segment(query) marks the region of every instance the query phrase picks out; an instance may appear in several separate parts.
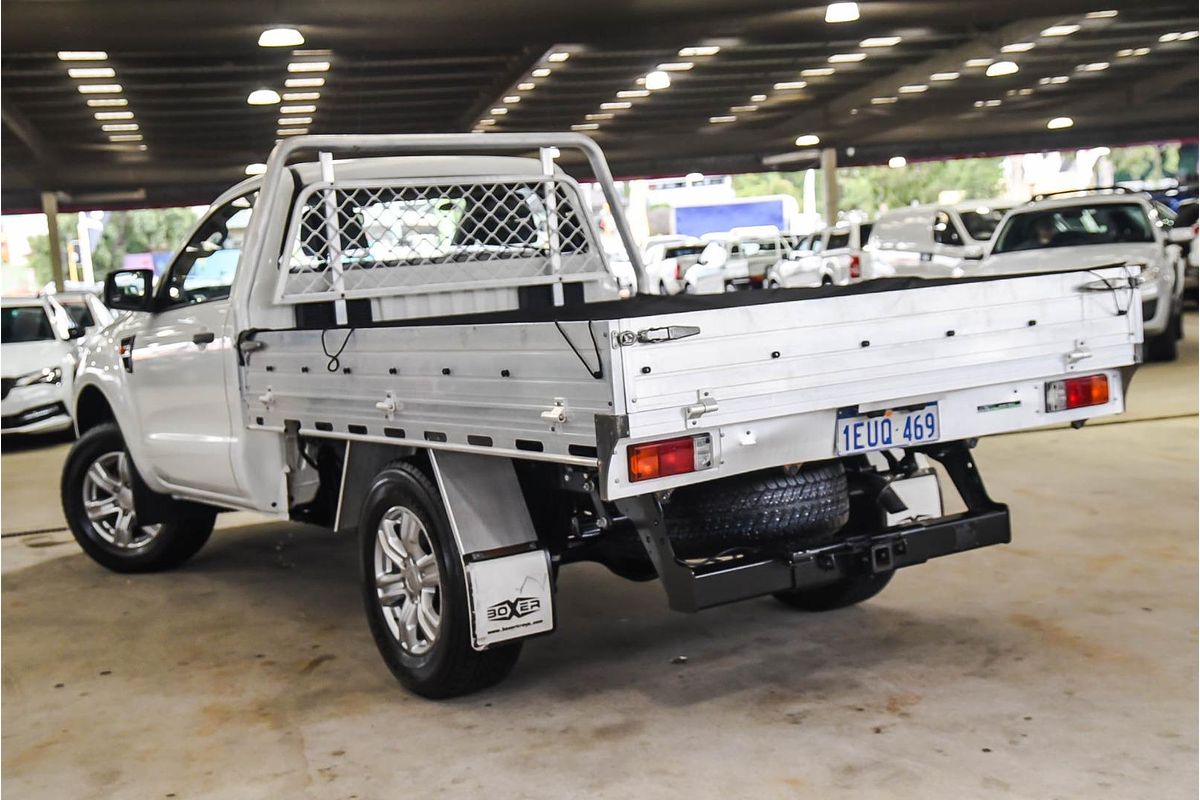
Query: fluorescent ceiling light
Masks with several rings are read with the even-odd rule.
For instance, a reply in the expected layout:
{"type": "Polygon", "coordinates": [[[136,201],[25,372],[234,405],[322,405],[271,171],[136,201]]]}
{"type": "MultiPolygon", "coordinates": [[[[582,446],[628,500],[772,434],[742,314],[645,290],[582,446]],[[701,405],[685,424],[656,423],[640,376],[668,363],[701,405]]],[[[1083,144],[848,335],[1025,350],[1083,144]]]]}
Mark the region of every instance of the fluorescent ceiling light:
{"type": "Polygon", "coordinates": [[[1119,11],[1114,9],[1115,10],[1104,10],[1089,12],[1084,16],[1089,19],[1112,18],[1118,16],[1119,11]]]}
{"type": "Polygon", "coordinates": [[[924,84],[911,84],[899,86],[898,92],[902,94],[911,94],[922,93],[928,90],[928,85],[924,84]]]}
{"type": "Polygon", "coordinates": [[[800,80],[795,81],[788,81],[778,82],[773,85],[773,89],[781,91],[796,90],[804,89],[808,85],[806,81],[800,80]]]}
{"type": "Polygon", "coordinates": [[[599,124],[594,122],[584,122],[586,123],[571,124],[571,129],[576,131],[595,130],[599,128],[599,124]]]}
{"type": "Polygon", "coordinates": [[[903,39],[899,36],[883,36],[881,37],[872,37],[864,39],[859,43],[861,47],[865,48],[884,47],[891,47],[899,44],[903,39]]]}
{"type": "Polygon", "coordinates": [[[751,102],[763,102],[767,100],[767,94],[755,94],[750,97],[751,102]]]}
{"type": "Polygon", "coordinates": [[[1080,30],[1080,26],[1076,24],[1061,24],[1052,26],[1042,30],[1041,35],[1047,37],[1058,37],[1070,35],[1080,30]]]}
{"type": "Polygon", "coordinates": [[[622,110],[631,108],[632,104],[627,101],[612,101],[608,102],[602,102],[599,107],[604,110],[622,110]]]}
{"type": "Polygon", "coordinates": [[[316,112],[316,106],[312,104],[303,104],[299,105],[291,105],[281,106],[278,113],[285,114],[310,114],[316,112]]]}
{"type": "Polygon", "coordinates": [[[1197,39],[1200,35],[1200,31],[1194,30],[1190,30],[1180,34],[1179,40],[1183,41],[1197,39]]]}
{"type": "Polygon", "coordinates": [[[641,98],[648,97],[650,94],[649,90],[641,89],[635,90],[623,90],[617,92],[617,98],[641,98]]]}
{"type": "Polygon", "coordinates": [[[277,125],[281,126],[302,125],[310,125],[313,119],[307,115],[302,117],[282,117],[277,120],[277,125]]]}
{"type": "Polygon", "coordinates": [[[647,90],[657,91],[669,88],[671,84],[671,77],[666,71],[656,70],[649,73],[645,77],[644,84],[647,90]]]}
{"type": "Polygon", "coordinates": [[[262,47],[296,47],[304,44],[304,39],[301,33],[294,28],[280,27],[264,30],[259,36],[258,45],[262,47]]]}
{"type": "Polygon", "coordinates": [[[702,46],[691,46],[682,48],[678,51],[678,55],[684,58],[708,56],[714,55],[720,52],[721,47],[713,45],[704,45],[702,46]]]}
{"type": "Polygon", "coordinates": [[[1001,52],[1006,53],[1018,53],[1027,52],[1033,49],[1036,45],[1032,42],[1018,42],[1006,45],[1001,48],[1001,52]]]}
{"type": "Polygon", "coordinates": [[[855,2],[840,2],[836,3],[832,3],[827,6],[824,19],[826,23],[842,23],[855,21],[860,18],[858,4],[855,2]]]}
{"type": "Polygon", "coordinates": [[[615,115],[607,112],[602,112],[600,113],[592,113],[585,115],[585,119],[591,121],[606,120],[613,119],[615,115]]]}
{"type": "Polygon", "coordinates": [[[505,107],[494,107],[490,109],[489,113],[494,116],[502,116],[507,114],[509,110],[505,107]]]}
{"type": "Polygon", "coordinates": [[[543,67],[532,70],[531,75],[534,77],[541,78],[549,76],[553,70],[543,67]]]}
{"type": "Polygon", "coordinates": [[[820,68],[803,69],[800,74],[804,77],[824,77],[832,75],[835,73],[835,68],[824,67],[820,68]]]}
{"type": "Polygon", "coordinates": [[[142,134],[115,134],[108,137],[111,142],[136,142],[144,140],[142,134]]]}
{"type": "Polygon", "coordinates": [[[901,156],[894,156],[888,160],[888,167],[897,169],[906,166],[907,162],[905,157],[901,156]]]}
{"type": "Polygon", "coordinates": [[[991,107],[996,107],[1001,105],[1002,101],[998,99],[991,99],[987,100],[979,100],[974,102],[974,107],[978,108],[991,107]]]}
{"type": "Polygon", "coordinates": [[[251,105],[269,105],[278,104],[281,100],[279,93],[272,89],[263,88],[252,91],[247,98],[247,103],[251,105]]]}
{"type": "Polygon", "coordinates": [[[289,63],[287,68],[289,73],[300,73],[325,72],[329,70],[330,66],[329,62],[325,61],[303,61],[289,63]]]}
{"type": "Polygon", "coordinates": [[[1081,64],[1076,67],[1076,71],[1091,72],[1098,72],[1108,69],[1110,65],[1109,62],[1091,62],[1093,63],[1081,64]]]}
{"type": "Polygon", "coordinates": [[[58,51],[57,56],[60,61],[90,61],[105,60],[109,57],[105,51],[58,51]]]}
{"type": "Polygon", "coordinates": [[[131,111],[109,111],[105,112],[98,112],[94,113],[95,119],[103,121],[112,120],[119,120],[132,119],[134,115],[131,111]]]}
{"type": "Polygon", "coordinates": [[[485,118],[480,120],[478,124],[482,126],[492,126],[496,125],[496,120],[493,118],[485,118]]]}
{"type": "Polygon", "coordinates": [[[114,123],[112,124],[105,124],[101,126],[102,131],[107,132],[129,132],[136,131],[140,128],[137,123],[114,123]]]}
{"type": "Polygon", "coordinates": [[[896,96],[884,96],[878,97],[871,98],[871,104],[880,105],[897,103],[898,99],[896,96]]]}
{"type": "Polygon", "coordinates": [[[507,95],[502,98],[502,102],[509,104],[515,104],[520,102],[521,98],[519,95],[507,95]]]}
{"type": "Polygon", "coordinates": [[[952,81],[958,79],[960,76],[958,72],[940,72],[934,73],[930,76],[930,81],[952,81]]]}
{"type": "Polygon", "coordinates": [[[716,116],[711,116],[708,120],[710,124],[719,124],[736,122],[737,117],[734,115],[720,115],[716,116]]]}
{"type": "Polygon", "coordinates": [[[985,73],[987,77],[997,77],[1009,75],[1017,73],[1019,69],[1018,65],[1014,62],[1010,61],[998,61],[988,66],[985,73]]]}
{"type": "Polygon", "coordinates": [[[284,81],[287,88],[315,88],[322,87],[326,80],[322,77],[310,77],[308,78],[289,78],[284,81]]]}
{"type": "Polygon", "coordinates": [[[267,164],[259,162],[250,164],[245,167],[245,174],[248,176],[254,176],[264,174],[267,168],[267,164]]]}
{"type": "Polygon", "coordinates": [[[681,62],[669,62],[658,64],[656,69],[660,71],[673,72],[686,71],[691,70],[694,66],[694,62],[685,61],[681,62]]]}
{"type": "Polygon", "coordinates": [[[88,107],[123,107],[128,105],[128,101],[123,98],[93,98],[86,101],[88,107]]]}
{"type": "Polygon", "coordinates": [[[990,58],[972,58],[964,62],[964,67],[969,68],[981,68],[986,67],[993,63],[994,59],[990,58]]]}
{"type": "Polygon", "coordinates": [[[308,133],[307,128],[285,128],[281,129],[276,129],[276,136],[285,136],[300,135],[308,133]]]}
{"type": "Polygon", "coordinates": [[[112,68],[106,67],[99,67],[97,68],[74,68],[68,69],[68,74],[71,78],[80,79],[111,78],[115,76],[115,72],[112,68]]]}
{"type": "Polygon", "coordinates": [[[565,62],[569,59],[571,54],[566,51],[557,51],[551,53],[546,56],[546,60],[550,62],[557,63],[565,62]]]}
{"type": "Polygon", "coordinates": [[[749,113],[758,110],[758,106],[754,104],[750,104],[748,105],[738,105],[730,107],[730,111],[734,113],[749,113]]]}
{"type": "Polygon", "coordinates": [[[1051,77],[1045,77],[1038,80],[1038,85],[1058,85],[1066,83],[1071,79],[1067,76],[1055,76],[1051,77]]]}
{"type": "Polygon", "coordinates": [[[1074,123],[1072,118],[1068,117],[1055,117],[1047,122],[1046,127],[1051,130],[1062,129],[1072,127],[1074,123]]]}
{"type": "Polygon", "coordinates": [[[846,53],[844,54],[837,54],[831,55],[828,59],[828,63],[855,63],[863,61],[866,57],[866,53],[846,53]]]}
{"type": "Polygon", "coordinates": [[[320,98],[320,92],[287,92],[282,95],[282,100],[287,102],[304,101],[314,101],[320,98]]]}
{"type": "Polygon", "coordinates": [[[795,139],[795,146],[806,147],[815,146],[819,144],[820,140],[818,136],[814,134],[802,134],[795,139]]]}
{"type": "Polygon", "coordinates": [[[1182,33],[1178,32],[1169,32],[1171,33],[1166,33],[1158,37],[1158,41],[1162,43],[1168,43],[1176,41],[1182,37],[1182,33]]]}
{"type": "Polygon", "coordinates": [[[533,90],[536,86],[536,84],[531,82],[524,82],[516,84],[519,91],[529,91],[533,90]]]}
{"type": "Polygon", "coordinates": [[[77,87],[79,92],[85,94],[114,94],[121,93],[122,89],[121,84],[85,84],[77,87]]]}
{"type": "Polygon", "coordinates": [[[1017,94],[1020,96],[1027,96],[1033,94],[1034,89],[1029,87],[1018,89],[1017,94]]]}

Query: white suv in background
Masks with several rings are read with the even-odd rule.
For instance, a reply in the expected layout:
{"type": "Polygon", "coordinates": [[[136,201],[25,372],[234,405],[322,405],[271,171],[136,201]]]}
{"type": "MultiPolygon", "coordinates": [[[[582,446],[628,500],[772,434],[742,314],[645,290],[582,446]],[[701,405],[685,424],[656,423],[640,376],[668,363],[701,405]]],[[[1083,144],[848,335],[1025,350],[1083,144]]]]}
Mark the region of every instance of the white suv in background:
{"type": "Polygon", "coordinates": [[[53,296],[22,298],[4,298],[0,303],[0,411],[0,429],[5,433],[45,433],[65,430],[72,426],[69,405],[77,360],[77,342],[86,332],[85,327],[53,296]]]}
{"type": "Polygon", "coordinates": [[[876,220],[867,249],[870,261],[869,278],[908,276],[931,278],[960,277],[968,266],[963,262],[982,259],[995,228],[1012,205],[1011,201],[969,200],[954,204],[910,206],[884,213],[876,220]]]}
{"type": "Polygon", "coordinates": [[[1178,247],[1168,247],[1173,214],[1143,194],[1111,192],[1082,192],[1037,199],[1008,213],[995,233],[988,255],[976,265],[965,268],[968,276],[1066,271],[1124,263],[1141,267],[1140,300],[1142,306],[1146,354],[1151,360],[1173,360],[1177,353],[1177,340],[1182,334],[1181,314],[1182,310],[1183,268],[1178,247]]]}

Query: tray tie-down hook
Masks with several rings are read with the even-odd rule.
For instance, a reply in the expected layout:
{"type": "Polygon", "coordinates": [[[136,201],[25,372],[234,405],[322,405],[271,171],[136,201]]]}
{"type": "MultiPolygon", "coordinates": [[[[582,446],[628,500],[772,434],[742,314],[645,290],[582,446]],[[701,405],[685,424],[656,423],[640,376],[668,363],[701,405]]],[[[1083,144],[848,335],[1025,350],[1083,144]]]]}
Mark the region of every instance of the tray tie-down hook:
{"type": "Polygon", "coordinates": [[[568,417],[567,412],[567,402],[565,398],[555,398],[553,406],[540,414],[541,418],[551,426],[551,429],[558,425],[566,422],[568,417]]]}
{"type": "Polygon", "coordinates": [[[375,403],[375,408],[384,413],[385,417],[389,420],[393,419],[394,415],[402,408],[402,404],[397,401],[393,392],[388,390],[385,395],[385,399],[375,403]]]}

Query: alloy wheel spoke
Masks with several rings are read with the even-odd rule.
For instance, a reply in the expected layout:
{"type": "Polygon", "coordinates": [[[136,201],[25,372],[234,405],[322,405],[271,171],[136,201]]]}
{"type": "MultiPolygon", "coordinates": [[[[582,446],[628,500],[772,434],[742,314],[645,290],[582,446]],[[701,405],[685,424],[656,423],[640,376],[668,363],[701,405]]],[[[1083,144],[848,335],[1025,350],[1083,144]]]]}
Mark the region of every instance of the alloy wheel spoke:
{"type": "Polygon", "coordinates": [[[406,554],[410,557],[418,557],[421,552],[419,540],[420,524],[416,517],[411,514],[405,514],[402,519],[400,529],[400,540],[406,554]]]}
{"type": "Polygon", "coordinates": [[[416,616],[427,641],[431,642],[436,638],[440,625],[440,615],[433,606],[433,592],[426,590],[416,605],[416,616]]]}
{"type": "Polygon", "coordinates": [[[120,484],[118,479],[110,475],[99,460],[92,464],[87,473],[97,487],[111,494],[116,494],[120,489],[120,484]]]}
{"type": "Polygon", "coordinates": [[[396,606],[403,602],[407,595],[403,576],[398,574],[384,573],[376,577],[379,601],[383,606],[396,606]]]}
{"type": "Polygon", "coordinates": [[[397,567],[402,567],[406,560],[399,538],[396,532],[396,524],[394,520],[384,519],[381,524],[381,529],[377,538],[385,558],[397,567]]]}
{"type": "Polygon", "coordinates": [[[85,510],[89,520],[94,522],[116,514],[120,515],[121,511],[115,497],[110,496],[95,500],[85,501],[85,510]]]}
{"type": "Polygon", "coordinates": [[[398,628],[401,640],[405,647],[411,652],[415,649],[418,643],[417,634],[416,603],[408,602],[401,609],[398,628]]]}
{"type": "Polygon", "coordinates": [[[440,574],[436,559],[432,554],[426,554],[417,559],[415,564],[420,578],[420,584],[422,588],[437,588],[440,584],[440,574]]]}

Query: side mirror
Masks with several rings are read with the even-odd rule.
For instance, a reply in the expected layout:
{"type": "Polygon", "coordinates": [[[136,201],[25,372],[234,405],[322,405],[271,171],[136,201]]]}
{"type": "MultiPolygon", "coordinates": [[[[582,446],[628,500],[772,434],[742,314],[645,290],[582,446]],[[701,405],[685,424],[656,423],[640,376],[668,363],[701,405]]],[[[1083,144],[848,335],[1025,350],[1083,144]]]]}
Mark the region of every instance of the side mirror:
{"type": "Polygon", "coordinates": [[[984,249],[976,245],[965,247],[963,253],[963,259],[977,261],[984,259],[984,249]]]}
{"type": "Polygon", "coordinates": [[[124,269],[109,273],[104,280],[103,301],[108,308],[115,310],[146,311],[151,310],[153,299],[153,271],[148,269],[124,269]]]}
{"type": "Polygon", "coordinates": [[[1190,227],[1174,227],[1168,230],[1167,238],[1169,243],[1180,244],[1184,244],[1192,241],[1194,235],[1190,227]]]}
{"type": "Polygon", "coordinates": [[[82,338],[86,335],[86,329],[81,326],[75,326],[73,325],[66,330],[66,335],[68,340],[74,340],[82,338]]]}

